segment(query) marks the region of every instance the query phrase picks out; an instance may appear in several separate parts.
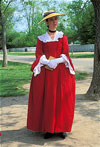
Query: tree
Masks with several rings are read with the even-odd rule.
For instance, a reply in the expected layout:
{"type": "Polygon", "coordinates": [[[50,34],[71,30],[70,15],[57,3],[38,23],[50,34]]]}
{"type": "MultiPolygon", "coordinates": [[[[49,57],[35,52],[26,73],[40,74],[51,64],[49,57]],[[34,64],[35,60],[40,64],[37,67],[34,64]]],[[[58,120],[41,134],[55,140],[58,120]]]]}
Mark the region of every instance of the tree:
{"type": "Polygon", "coordinates": [[[6,67],[7,65],[7,55],[6,42],[6,37],[5,24],[4,17],[2,11],[2,6],[1,8],[2,1],[0,1],[0,20],[1,30],[1,34],[2,38],[1,36],[2,40],[2,44],[3,54],[3,67],[6,67]]]}
{"type": "Polygon", "coordinates": [[[56,10],[57,8],[58,3],[56,6],[57,0],[38,0],[38,1],[36,0],[32,1],[34,0],[30,0],[24,1],[26,0],[21,0],[22,9],[21,13],[23,13],[23,16],[27,23],[27,28],[28,28],[26,32],[27,32],[26,35],[27,38],[26,41],[25,45],[31,46],[35,46],[37,41],[37,36],[42,34],[45,33],[45,32],[47,28],[45,24],[45,23],[38,24],[38,23],[43,17],[44,10],[45,11],[51,9],[52,9],[56,10]]]}
{"type": "Polygon", "coordinates": [[[24,1],[26,0],[21,0],[23,8],[24,14],[25,19],[26,18],[28,26],[28,33],[30,34],[32,30],[32,27],[34,19],[35,9],[36,4],[36,0],[32,1],[33,0],[24,1]]]}
{"type": "Polygon", "coordinates": [[[91,2],[88,2],[87,6],[82,13],[82,19],[80,25],[79,32],[78,30],[79,37],[79,41],[80,39],[81,44],[94,44],[95,40],[95,26],[96,26],[95,22],[95,18],[94,13],[93,6],[91,2]]]}
{"type": "Polygon", "coordinates": [[[92,3],[94,8],[95,13],[96,27],[96,34],[95,43],[94,58],[94,67],[92,81],[90,86],[88,90],[86,95],[90,98],[97,100],[100,100],[100,0],[91,0],[92,3]]]}
{"type": "Polygon", "coordinates": [[[85,3],[83,0],[73,0],[71,4],[70,2],[65,9],[65,10],[67,13],[68,18],[67,19],[67,31],[68,37],[72,42],[76,43],[77,39],[81,44],[94,43],[95,33],[95,20],[93,7],[91,2],[87,0],[85,3]]]}
{"type": "Polygon", "coordinates": [[[8,13],[9,5],[15,0],[9,0],[11,1],[5,0],[0,0],[0,19],[1,33],[1,37],[2,41],[1,41],[3,52],[3,65],[1,66],[6,67],[7,65],[7,54],[6,39],[6,27],[7,17],[11,14],[12,16],[11,12],[10,14],[8,13]]]}

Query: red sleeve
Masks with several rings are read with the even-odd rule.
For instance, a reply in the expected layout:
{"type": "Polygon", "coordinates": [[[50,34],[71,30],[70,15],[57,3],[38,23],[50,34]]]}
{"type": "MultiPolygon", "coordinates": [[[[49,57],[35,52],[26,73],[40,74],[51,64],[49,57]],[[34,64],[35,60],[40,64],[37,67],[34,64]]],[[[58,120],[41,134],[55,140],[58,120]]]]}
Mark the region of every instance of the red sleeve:
{"type": "Polygon", "coordinates": [[[38,58],[42,56],[43,54],[42,44],[43,42],[38,39],[37,41],[36,50],[36,58],[38,58]]]}
{"type": "Polygon", "coordinates": [[[67,36],[64,35],[63,38],[63,49],[62,54],[68,55],[66,56],[69,57],[69,48],[67,36]]]}
{"type": "Polygon", "coordinates": [[[62,54],[65,54],[68,58],[73,69],[74,70],[75,70],[71,59],[69,56],[69,49],[68,40],[66,35],[64,35],[63,38],[63,49],[62,54]]]}
{"type": "Polygon", "coordinates": [[[31,67],[31,71],[33,72],[33,70],[38,63],[40,59],[40,58],[43,54],[42,45],[42,40],[41,42],[38,38],[36,48],[36,54],[35,52],[36,58],[36,59],[33,63],[31,67]]]}

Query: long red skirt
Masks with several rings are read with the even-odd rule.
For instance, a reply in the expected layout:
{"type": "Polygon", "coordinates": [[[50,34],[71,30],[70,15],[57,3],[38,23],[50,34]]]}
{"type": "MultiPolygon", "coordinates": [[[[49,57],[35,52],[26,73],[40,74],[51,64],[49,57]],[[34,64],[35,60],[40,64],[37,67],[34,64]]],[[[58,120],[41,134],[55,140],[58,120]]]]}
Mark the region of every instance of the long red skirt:
{"type": "Polygon", "coordinates": [[[50,133],[59,132],[71,132],[72,125],[74,116],[75,96],[75,76],[70,74],[69,69],[64,66],[66,65],[62,64],[59,64],[57,68],[52,71],[48,70],[43,67],[42,66],[41,73],[35,77],[34,78],[34,74],[33,74],[30,87],[29,99],[28,106],[27,126],[27,128],[34,131],[45,132],[52,132],[50,133]]]}

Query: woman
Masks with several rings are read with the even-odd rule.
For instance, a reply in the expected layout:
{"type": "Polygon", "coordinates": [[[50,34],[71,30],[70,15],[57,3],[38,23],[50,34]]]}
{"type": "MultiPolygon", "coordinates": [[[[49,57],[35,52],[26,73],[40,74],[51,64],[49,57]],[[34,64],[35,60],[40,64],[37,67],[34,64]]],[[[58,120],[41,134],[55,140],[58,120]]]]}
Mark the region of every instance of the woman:
{"type": "Polygon", "coordinates": [[[48,26],[48,31],[44,34],[38,37],[36,49],[36,59],[34,63],[33,63],[31,67],[31,71],[33,72],[30,88],[29,100],[28,107],[27,128],[34,131],[45,132],[44,138],[46,139],[52,137],[54,133],[58,133],[61,138],[65,138],[67,136],[66,132],[71,132],[74,114],[75,94],[75,74],[73,65],[71,60],[69,56],[68,41],[66,36],[61,32],[56,31],[56,29],[58,25],[58,16],[64,15],[65,14],[56,13],[56,12],[52,10],[45,13],[43,19],[39,22],[45,21],[47,26],[48,26]]]}

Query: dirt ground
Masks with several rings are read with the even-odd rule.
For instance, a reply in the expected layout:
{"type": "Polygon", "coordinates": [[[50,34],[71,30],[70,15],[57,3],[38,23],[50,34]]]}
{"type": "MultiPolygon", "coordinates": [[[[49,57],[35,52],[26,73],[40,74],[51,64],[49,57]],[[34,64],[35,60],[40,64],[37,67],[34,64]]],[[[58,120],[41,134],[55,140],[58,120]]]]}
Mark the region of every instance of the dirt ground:
{"type": "MultiPolygon", "coordinates": [[[[43,139],[43,133],[37,132],[33,132],[29,130],[28,131],[26,127],[27,111],[28,95],[18,97],[14,97],[0,98],[1,106],[1,130],[0,130],[2,135],[0,138],[1,143],[1,147],[100,147],[100,101],[95,101],[87,100],[85,96],[85,94],[89,86],[91,81],[91,77],[88,78],[88,79],[81,81],[76,82],[76,95],[75,114],[74,121],[72,131],[71,133],[68,133],[68,137],[64,140],[58,137],[59,136],[55,136],[52,138],[47,140],[43,139]]],[[[29,84],[25,85],[24,84],[24,88],[29,89],[29,84]]]]}

